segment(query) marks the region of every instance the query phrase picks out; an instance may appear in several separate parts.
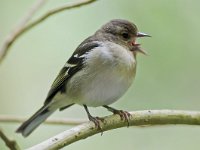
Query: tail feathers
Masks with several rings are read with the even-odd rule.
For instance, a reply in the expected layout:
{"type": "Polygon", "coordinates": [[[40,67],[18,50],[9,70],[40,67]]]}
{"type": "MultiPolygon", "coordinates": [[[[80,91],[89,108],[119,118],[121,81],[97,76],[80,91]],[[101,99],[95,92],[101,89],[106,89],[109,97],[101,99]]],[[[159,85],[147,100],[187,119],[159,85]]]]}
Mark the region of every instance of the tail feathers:
{"type": "Polygon", "coordinates": [[[49,111],[48,106],[44,106],[38,110],[33,116],[22,124],[16,131],[17,133],[21,133],[24,137],[26,137],[34,131],[34,129],[35,129],[50,116],[56,109],[52,110],[50,110],[49,111]]]}

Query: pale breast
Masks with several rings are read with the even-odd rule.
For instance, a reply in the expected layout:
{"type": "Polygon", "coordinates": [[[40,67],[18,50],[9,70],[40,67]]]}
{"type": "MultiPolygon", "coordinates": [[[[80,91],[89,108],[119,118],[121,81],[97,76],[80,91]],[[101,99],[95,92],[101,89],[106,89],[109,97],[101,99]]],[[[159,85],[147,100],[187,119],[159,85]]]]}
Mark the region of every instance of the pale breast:
{"type": "Polygon", "coordinates": [[[127,90],[130,86],[135,76],[136,62],[134,58],[132,53],[119,45],[108,42],[105,46],[96,48],[89,53],[86,60],[85,65],[86,67],[81,71],[76,74],[69,82],[67,88],[67,93],[76,100],[76,103],[80,104],[84,104],[95,107],[97,106],[108,105],[114,102],[120,98],[127,90]]]}

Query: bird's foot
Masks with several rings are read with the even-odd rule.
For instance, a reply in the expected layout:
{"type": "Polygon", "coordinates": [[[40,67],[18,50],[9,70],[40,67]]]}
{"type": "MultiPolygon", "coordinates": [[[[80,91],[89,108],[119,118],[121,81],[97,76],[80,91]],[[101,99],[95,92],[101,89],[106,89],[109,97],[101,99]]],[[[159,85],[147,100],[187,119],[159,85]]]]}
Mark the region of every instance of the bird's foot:
{"type": "Polygon", "coordinates": [[[127,123],[128,128],[130,124],[130,120],[131,114],[129,112],[121,110],[118,110],[114,108],[110,107],[106,105],[104,106],[102,106],[108,109],[108,111],[110,111],[115,114],[118,114],[120,116],[121,120],[125,120],[127,123]]]}
{"type": "Polygon", "coordinates": [[[112,113],[117,114],[120,116],[121,120],[125,120],[127,123],[128,128],[130,124],[130,120],[131,114],[129,112],[121,110],[116,110],[112,113]]]}
{"type": "Polygon", "coordinates": [[[101,134],[101,137],[103,135],[103,131],[101,125],[100,127],[100,123],[104,121],[104,119],[99,117],[97,117],[89,116],[89,120],[93,122],[94,123],[96,128],[99,130],[100,130],[101,134]]]}
{"type": "Polygon", "coordinates": [[[101,122],[103,122],[103,118],[98,117],[94,117],[90,115],[89,118],[89,120],[93,122],[94,123],[96,128],[100,130],[102,130],[102,127],[100,125],[101,122]]]}
{"type": "Polygon", "coordinates": [[[83,105],[87,113],[89,120],[93,122],[94,123],[96,128],[101,131],[101,135],[103,135],[103,131],[101,125],[100,127],[100,123],[104,121],[104,119],[99,117],[94,117],[90,114],[88,109],[86,105],[83,105]]]}

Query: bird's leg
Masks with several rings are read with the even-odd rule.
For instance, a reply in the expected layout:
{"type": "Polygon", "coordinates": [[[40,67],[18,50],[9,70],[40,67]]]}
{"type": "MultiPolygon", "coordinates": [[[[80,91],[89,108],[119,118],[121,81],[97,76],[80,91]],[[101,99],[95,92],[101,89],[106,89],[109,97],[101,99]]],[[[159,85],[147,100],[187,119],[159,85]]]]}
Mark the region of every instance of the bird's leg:
{"type": "Polygon", "coordinates": [[[86,110],[89,120],[93,122],[97,128],[103,132],[101,126],[100,125],[100,121],[103,121],[103,119],[99,117],[94,117],[90,114],[88,109],[86,105],[83,105],[85,110],[86,110]]]}
{"type": "Polygon", "coordinates": [[[127,126],[129,126],[129,122],[131,115],[129,112],[121,110],[118,110],[109,106],[105,105],[102,106],[107,109],[107,110],[113,112],[111,113],[118,114],[120,116],[121,120],[125,120],[127,122],[127,126]]]}

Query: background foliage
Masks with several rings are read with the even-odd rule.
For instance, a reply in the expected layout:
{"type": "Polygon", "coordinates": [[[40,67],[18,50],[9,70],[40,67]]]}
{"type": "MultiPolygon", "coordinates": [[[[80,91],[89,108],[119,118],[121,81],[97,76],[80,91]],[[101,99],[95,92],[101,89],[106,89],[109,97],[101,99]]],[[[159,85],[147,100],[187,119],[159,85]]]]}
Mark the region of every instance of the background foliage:
{"type": "MultiPolygon", "coordinates": [[[[102,25],[108,21],[115,18],[120,18],[129,20],[135,23],[141,31],[152,35],[152,38],[148,38],[139,40],[144,49],[148,51],[149,56],[138,56],[138,62],[137,75],[134,84],[126,94],[116,103],[112,105],[117,108],[128,110],[157,109],[169,109],[200,110],[199,90],[200,84],[200,71],[199,66],[200,46],[199,42],[200,36],[200,21],[199,17],[200,11],[199,7],[200,3],[198,0],[189,1],[187,0],[153,0],[149,1],[145,0],[101,0],[93,4],[61,13],[50,18],[29,32],[20,37],[12,47],[10,52],[0,67],[0,114],[20,115],[29,117],[42,105],[51,84],[60,69],[70,56],[78,44],[88,36],[92,34],[102,25]]],[[[94,147],[96,150],[105,149],[111,149],[120,150],[126,147],[126,149],[153,150],[176,150],[199,149],[200,128],[193,126],[158,126],[156,127],[142,128],[134,127],[126,128],[105,132],[103,136],[97,135],[68,146],[67,150],[78,149],[90,149],[94,147]]],[[[32,0],[28,1],[24,0],[17,1],[7,0],[0,0],[0,43],[13,25],[22,17],[34,1],[32,0]]],[[[0,124],[7,134],[17,140],[23,148],[31,146],[67,129],[71,127],[65,126],[58,126],[42,125],[29,137],[25,139],[19,135],[13,133],[20,124],[0,124]]],[[[75,106],[63,112],[56,112],[51,118],[63,117],[80,118],[88,117],[81,106],[75,106]]],[[[36,16],[37,17],[53,7],[66,3],[64,0],[56,1],[51,0],[36,16]]],[[[110,114],[104,108],[90,108],[92,114],[101,116],[110,114]]],[[[0,139],[0,149],[6,149],[6,148],[0,139]]]]}

